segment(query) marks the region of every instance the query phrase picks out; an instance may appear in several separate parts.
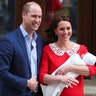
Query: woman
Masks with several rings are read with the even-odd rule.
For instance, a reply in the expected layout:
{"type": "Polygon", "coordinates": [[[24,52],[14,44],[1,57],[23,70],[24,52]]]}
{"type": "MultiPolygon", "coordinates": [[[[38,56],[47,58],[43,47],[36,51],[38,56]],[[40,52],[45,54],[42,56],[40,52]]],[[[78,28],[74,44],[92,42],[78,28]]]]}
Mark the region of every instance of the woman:
{"type": "MultiPolygon", "coordinates": [[[[65,62],[74,54],[79,54],[79,56],[83,59],[86,57],[84,56],[89,57],[85,55],[89,54],[87,49],[86,46],[75,43],[70,40],[70,39],[72,35],[72,27],[71,22],[69,17],[64,15],[59,15],[61,16],[56,17],[53,21],[50,26],[46,31],[49,39],[47,43],[50,43],[44,47],[43,50],[40,66],[40,70],[39,75],[40,82],[41,84],[50,85],[61,82],[68,85],[69,86],[68,88],[64,88],[61,93],[60,96],[84,96],[84,81],[83,76],[91,76],[96,75],[96,67],[93,65],[79,66],[72,64],[69,65],[65,67],[60,68],[56,73],[55,76],[51,75],[57,68],[65,62]],[[69,72],[73,72],[80,75],[76,78],[76,80],[66,75],[64,75],[68,73],[69,72]],[[78,80],[79,82],[79,83],[77,82],[78,80]]],[[[92,55],[89,55],[94,57],[96,61],[96,58],[96,57],[92,55]]],[[[91,63],[95,63],[95,61],[91,63]]],[[[78,62],[79,64],[79,61],[78,62]]]]}

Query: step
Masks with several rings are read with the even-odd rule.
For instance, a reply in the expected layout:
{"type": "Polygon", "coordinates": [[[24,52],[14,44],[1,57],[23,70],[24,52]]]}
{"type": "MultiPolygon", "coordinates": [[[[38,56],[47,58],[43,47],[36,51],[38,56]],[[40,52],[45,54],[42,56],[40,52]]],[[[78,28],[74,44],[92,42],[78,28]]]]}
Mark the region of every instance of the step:
{"type": "Polygon", "coordinates": [[[85,96],[96,96],[96,79],[88,79],[90,80],[85,80],[84,91],[85,96]]]}

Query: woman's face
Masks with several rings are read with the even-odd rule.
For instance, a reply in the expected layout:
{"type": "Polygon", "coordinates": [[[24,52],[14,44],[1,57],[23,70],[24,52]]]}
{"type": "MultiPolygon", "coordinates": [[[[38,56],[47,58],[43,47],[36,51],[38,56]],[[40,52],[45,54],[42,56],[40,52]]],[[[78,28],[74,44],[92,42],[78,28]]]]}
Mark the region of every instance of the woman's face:
{"type": "Polygon", "coordinates": [[[72,27],[70,22],[66,21],[60,21],[58,24],[56,29],[54,29],[56,36],[57,34],[58,40],[62,40],[65,41],[69,40],[72,34],[72,27]]]}

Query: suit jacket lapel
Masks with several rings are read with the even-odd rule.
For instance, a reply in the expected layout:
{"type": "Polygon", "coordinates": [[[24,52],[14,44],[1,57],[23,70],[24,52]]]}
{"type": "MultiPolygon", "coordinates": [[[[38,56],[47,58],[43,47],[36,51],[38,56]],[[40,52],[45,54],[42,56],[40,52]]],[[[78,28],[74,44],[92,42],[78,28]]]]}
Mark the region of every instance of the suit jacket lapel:
{"type": "Polygon", "coordinates": [[[16,33],[17,35],[17,39],[23,51],[26,58],[27,61],[28,59],[28,64],[30,64],[29,61],[28,54],[27,53],[25,41],[20,29],[18,28],[16,33]]]}
{"type": "Polygon", "coordinates": [[[37,45],[36,47],[37,51],[37,66],[39,67],[40,58],[41,56],[42,46],[41,41],[39,37],[38,36],[36,41],[37,45]]]}

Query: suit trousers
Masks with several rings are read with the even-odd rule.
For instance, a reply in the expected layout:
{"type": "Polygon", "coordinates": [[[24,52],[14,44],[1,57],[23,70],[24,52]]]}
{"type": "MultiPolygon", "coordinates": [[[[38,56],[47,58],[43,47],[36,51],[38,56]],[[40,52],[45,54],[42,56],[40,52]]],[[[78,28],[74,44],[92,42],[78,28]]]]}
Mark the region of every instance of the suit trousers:
{"type": "Polygon", "coordinates": [[[32,92],[31,95],[32,96],[43,96],[37,93],[32,92]]]}

